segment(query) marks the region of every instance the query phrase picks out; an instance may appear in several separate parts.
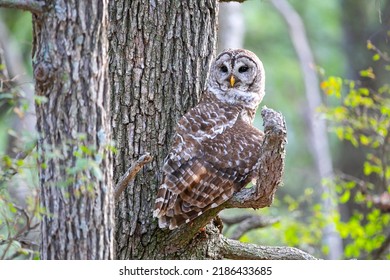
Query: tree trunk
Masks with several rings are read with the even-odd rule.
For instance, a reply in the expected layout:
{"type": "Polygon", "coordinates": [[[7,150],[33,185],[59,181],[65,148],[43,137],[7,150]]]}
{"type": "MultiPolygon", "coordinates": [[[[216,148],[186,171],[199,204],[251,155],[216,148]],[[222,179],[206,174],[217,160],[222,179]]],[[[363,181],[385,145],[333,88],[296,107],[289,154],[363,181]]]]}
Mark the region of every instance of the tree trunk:
{"type": "Polygon", "coordinates": [[[108,111],[109,103],[107,40],[107,0],[92,1],[56,0],[47,5],[43,11],[38,9],[33,17],[34,38],[33,49],[33,64],[37,99],[36,106],[38,138],[38,157],[41,205],[45,211],[41,223],[41,259],[111,259],[113,255],[112,237],[113,219],[112,175],[112,162],[109,150],[109,140],[111,136],[108,111]]]}
{"type": "Polygon", "coordinates": [[[157,250],[158,244],[157,239],[165,235],[158,228],[151,214],[158,185],[161,180],[161,168],[171,140],[177,121],[186,111],[197,103],[203,89],[216,44],[216,28],[218,5],[216,0],[197,1],[191,0],[185,2],[177,0],[144,2],[140,0],[130,1],[110,1],[110,32],[109,36],[111,60],[110,65],[110,75],[112,91],[111,103],[113,135],[118,150],[114,160],[114,177],[116,181],[130,167],[131,163],[148,151],[153,157],[153,161],[142,170],[120,198],[116,211],[116,259],[146,259],[167,257],[168,252],[163,252],[161,247],[157,250]]]}
{"type": "Polygon", "coordinates": [[[245,25],[244,18],[240,2],[239,3],[230,2],[232,3],[220,3],[219,17],[218,40],[218,53],[226,49],[231,48],[243,48],[244,44],[245,32],[245,25]]]}

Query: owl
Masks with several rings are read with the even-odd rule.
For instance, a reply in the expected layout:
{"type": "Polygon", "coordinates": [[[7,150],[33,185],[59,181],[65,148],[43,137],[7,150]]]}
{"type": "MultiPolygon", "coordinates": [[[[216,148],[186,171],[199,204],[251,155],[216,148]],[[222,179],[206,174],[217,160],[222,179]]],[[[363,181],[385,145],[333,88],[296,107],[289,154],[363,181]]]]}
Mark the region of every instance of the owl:
{"type": "Polygon", "coordinates": [[[251,181],[257,177],[257,163],[260,156],[260,149],[264,133],[252,125],[256,110],[264,95],[264,86],[265,78],[263,64],[254,53],[243,49],[228,49],[219,54],[211,66],[207,87],[201,98],[199,104],[190,110],[179,120],[171,149],[165,160],[163,167],[163,181],[158,191],[154,209],[153,216],[158,218],[159,228],[165,228],[174,229],[183,224],[190,222],[209,209],[217,207],[229,199],[237,192],[251,181]]]}

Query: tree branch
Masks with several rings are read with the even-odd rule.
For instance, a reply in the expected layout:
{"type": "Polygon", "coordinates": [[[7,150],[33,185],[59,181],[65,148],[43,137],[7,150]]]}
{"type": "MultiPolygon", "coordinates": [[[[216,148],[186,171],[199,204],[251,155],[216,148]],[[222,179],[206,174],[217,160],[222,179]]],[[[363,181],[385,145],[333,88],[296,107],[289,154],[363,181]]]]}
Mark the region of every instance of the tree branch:
{"type": "Polygon", "coordinates": [[[145,153],[147,154],[142,155],[138,160],[133,163],[127,171],[119,180],[115,187],[114,193],[115,201],[118,201],[120,196],[125,189],[128,185],[130,181],[134,179],[136,175],[141,169],[145,164],[151,162],[152,158],[152,157],[149,153],[145,153]]]}
{"type": "Polygon", "coordinates": [[[382,243],[381,247],[374,251],[373,255],[373,259],[380,259],[385,252],[387,251],[390,246],[390,233],[386,238],[384,242],[382,243]]]}
{"type": "MultiPolygon", "coordinates": [[[[220,211],[226,208],[262,208],[271,205],[277,188],[281,182],[284,165],[286,139],[286,125],[283,116],[271,109],[264,107],[261,112],[264,123],[264,130],[265,134],[261,149],[261,156],[258,163],[259,176],[256,186],[249,189],[244,189],[233,196],[233,198],[218,207],[209,210],[189,224],[188,224],[170,232],[167,239],[160,241],[159,245],[164,247],[165,253],[174,254],[178,249],[186,251],[191,250],[191,244],[203,244],[202,241],[207,242],[212,239],[214,241],[204,246],[213,246],[213,254],[218,254],[217,258],[238,259],[267,260],[315,260],[316,258],[307,253],[295,248],[289,247],[273,247],[242,243],[236,240],[229,239],[223,236],[212,223],[209,223],[220,211]],[[200,243],[190,242],[196,238],[201,239],[200,243]],[[202,234],[206,234],[208,238],[202,237],[202,234]],[[205,230],[201,231],[199,230],[205,226],[205,230]],[[207,230],[211,227],[213,230],[207,230]]],[[[210,257],[214,258],[217,256],[213,255],[210,257]]],[[[236,219],[234,222],[240,221],[236,219]]]]}
{"type": "Polygon", "coordinates": [[[227,225],[227,226],[231,226],[237,224],[238,224],[246,220],[247,219],[251,218],[254,215],[252,214],[242,214],[244,215],[234,216],[230,216],[228,217],[224,215],[220,216],[221,220],[222,218],[223,223],[227,225]]]}
{"type": "Polygon", "coordinates": [[[231,239],[238,240],[246,233],[251,230],[261,228],[263,228],[276,223],[280,220],[276,218],[267,217],[259,215],[250,215],[252,216],[248,217],[239,223],[237,227],[236,227],[231,235],[231,239]]]}
{"type": "Polygon", "coordinates": [[[246,1],[247,0],[219,0],[219,2],[237,2],[242,3],[246,1]]]}
{"type": "Polygon", "coordinates": [[[284,167],[285,149],[285,145],[287,141],[286,134],[286,126],[282,114],[276,112],[264,106],[261,113],[264,123],[264,138],[261,149],[261,156],[258,162],[258,166],[259,174],[256,186],[249,189],[244,188],[233,196],[230,200],[215,208],[208,210],[188,225],[183,226],[178,229],[173,231],[169,238],[170,242],[174,243],[178,242],[183,244],[192,239],[195,234],[208,223],[222,210],[228,208],[253,208],[255,209],[267,207],[272,204],[275,192],[281,181],[284,167]]]}
{"type": "Polygon", "coordinates": [[[223,256],[228,259],[234,259],[257,260],[316,260],[316,258],[309,254],[296,248],[290,247],[283,247],[263,246],[252,244],[246,243],[242,243],[236,240],[229,239],[221,235],[221,248],[223,256]]]}
{"type": "Polygon", "coordinates": [[[264,123],[264,140],[261,149],[261,156],[258,163],[258,171],[259,175],[257,180],[256,187],[242,189],[241,191],[235,194],[233,198],[225,203],[225,208],[252,208],[256,209],[270,206],[272,204],[276,190],[281,182],[284,168],[285,150],[285,146],[287,142],[287,131],[285,121],[282,115],[264,106],[261,113],[264,123]]]}
{"type": "Polygon", "coordinates": [[[0,7],[10,8],[21,9],[19,10],[29,11],[35,14],[39,14],[43,12],[43,8],[45,4],[45,2],[44,1],[24,0],[0,0],[0,7]]]}

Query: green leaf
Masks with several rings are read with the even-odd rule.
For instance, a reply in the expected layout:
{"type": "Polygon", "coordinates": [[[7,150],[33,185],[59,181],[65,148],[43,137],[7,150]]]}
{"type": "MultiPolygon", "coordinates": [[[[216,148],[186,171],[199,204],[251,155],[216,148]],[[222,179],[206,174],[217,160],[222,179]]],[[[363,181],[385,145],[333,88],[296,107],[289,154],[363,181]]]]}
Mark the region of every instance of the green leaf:
{"type": "Polygon", "coordinates": [[[374,68],[370,67],[365,70],[361,70],[359,73],[361,77],[365,77],[373,79],[375,79],[375,75],[373,71],[373,69],[374,68]]]}
{"type": "Polygon", "coordinates": [[[374,60],[372,61],[377,61],[381,58],[379,54],[374,54],[372,58],[374,60]]]}
{"type": "Polygon", "coordinates": [[[371,138],[366,136],[367,135],[361,134],[360,137],[360,143],[365,146],[369,145],[371,141],[371,138]]]}
{"type": "Polygon", "coordinates": [[[346,190],[342,196],[341,196],[339,200],[341,204],[342,203],[343,204],[349,201],[350,197],[350,191],[348,190],[346,190]]]}
{"type": "Polygon", "coordinates": [[[82,145],[80,148],[82,152],[83,152],[87,155],[91,155],[92,153],[92,151],[86,146],[82,145]]]}
{"type": "Polygon", "coordinates": [[[366,88],[359,88],[358,92],[362,95],[367,96],[369,96],[369,90],[366,88]]]}
{"type": "Polygon", "coordinates": [[[11,93],[2,92],[0,95],[0,100],[5,99],[12,99],[10,100],[14,99],[14,95],[11,93]]]}
{"type": "Polygon", "coordinates": [[[103,177],[103,173],[100,167],[97,163],[93,162],[91,162],[91,165],[92,171],[94,175],[97,179],[98,181],[102,181],[104,176],[103,177]]]}
{"type": "Polygon", "coordinates": [[[38,106],[47,102],[48,100],[49,99],[45,96],[41,96],[35,95],[34,98],[35,102],[38,106]]]}
{"type": "Polygon", "coordinates": [[[17,213],[17,210],[12,203],[8,203],[8,210],[9,208],[10,212],[15,213],[17,213]]]}

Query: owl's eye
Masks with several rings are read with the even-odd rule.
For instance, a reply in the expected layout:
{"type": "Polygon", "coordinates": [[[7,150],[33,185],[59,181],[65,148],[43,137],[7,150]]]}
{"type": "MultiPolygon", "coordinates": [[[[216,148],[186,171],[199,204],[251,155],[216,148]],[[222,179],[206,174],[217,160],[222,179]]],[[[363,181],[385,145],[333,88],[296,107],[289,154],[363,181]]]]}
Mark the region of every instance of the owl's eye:
{"type": "Polygon", "coordinates": [[[220,67],[220,69],[223,73],[227,73],[228,72],[228,68],[224,65],[220,67]]]}
{"type": "Polygon", "coordinates": [[[246,66],[241,66],[238,70],[239,73],[243,73],[247,71],[249,68],[246,66]]]}

